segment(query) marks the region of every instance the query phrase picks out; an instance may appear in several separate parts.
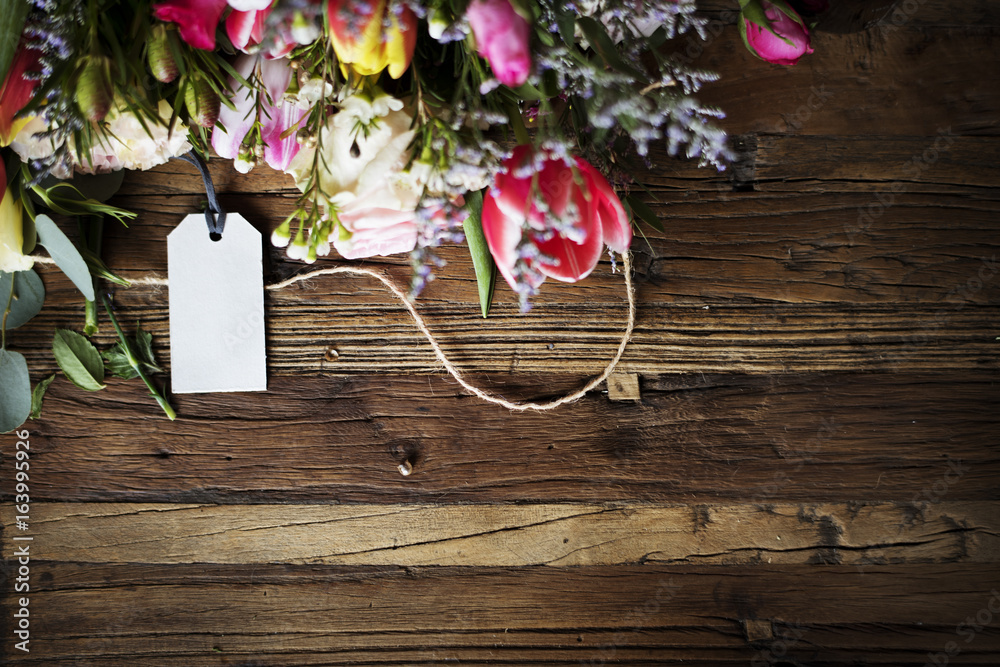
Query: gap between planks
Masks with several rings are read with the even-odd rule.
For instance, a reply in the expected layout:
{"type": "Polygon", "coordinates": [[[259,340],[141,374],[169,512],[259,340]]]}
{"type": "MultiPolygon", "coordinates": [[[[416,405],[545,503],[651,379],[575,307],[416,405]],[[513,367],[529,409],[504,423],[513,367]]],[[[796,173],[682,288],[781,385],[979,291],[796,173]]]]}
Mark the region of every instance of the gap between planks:
{"type": "MultiPolygon", "coordinates": [[[[280,563],[343,565],[461,566],[489,567],[615,565],[641,563],[753,564],[825,564],[854,565],[861,569],[883,563],[959,562],[1000,563],[1000,502],[944,502],[920,505],[900,503],[857,504],[687,505],[603,504],[471,505],[213,505],[185,504],[33,503],[31,529],[33,559],[88,563],[225,564],[280,563]]],[[[12,525],[14,509],[7,505],[1,513],[5,525],[12,525]]],[[[6,540],[3,553],[9,559],[18,543],[6,540]]]]}

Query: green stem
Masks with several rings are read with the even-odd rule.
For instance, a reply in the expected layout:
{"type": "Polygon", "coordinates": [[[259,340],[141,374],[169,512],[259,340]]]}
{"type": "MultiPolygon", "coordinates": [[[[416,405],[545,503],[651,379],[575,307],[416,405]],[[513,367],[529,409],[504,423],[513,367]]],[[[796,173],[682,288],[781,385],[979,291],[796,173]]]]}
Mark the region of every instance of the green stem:
{"type": "Polygon", "coordinates": [[[15,277],[13,273],[11,273],[11,288],[3,314],[2,321],[0,324],[0,349],[5,349],[6,345],[6,324],[8,316],[9,315],[15,289],[15,277]]]}
{"type": "Polygon", "coordinates": [[[175,411],[166,399],[160,394],[144,371],[138,359],[135,355],[116,318],[112,311],[110,304],[106,296],[102,294],[101,296],[105,309],[118,336],[127,359],[131,367],[145,383],[151,394],[167,415],[169,419],[174,420],[177,416],[175,411]]]}
{"type": "Polygon", "coordinates": [[[517,142],[522,145],[531,143],[531,139],[524,124],[522,116],[516,105],[512,102],[505,102],[504,107],[510,123],[514,132],[517,142]]]}
{"type": "MultiPolygon", "coordinates": [[[[99,259],[102,241],[104,221],[103,216],[87,216],[81,218],[79,222],[82,239],[90,251],[99,259]]],[[[85,306],[85,318],[84,335],[91,336],[99,332],[96,303],[95,301],[86,301],[85,306]]],[[[98,280],[94,276],[93,281],[95,295],[98,291],[98,280]]]]}

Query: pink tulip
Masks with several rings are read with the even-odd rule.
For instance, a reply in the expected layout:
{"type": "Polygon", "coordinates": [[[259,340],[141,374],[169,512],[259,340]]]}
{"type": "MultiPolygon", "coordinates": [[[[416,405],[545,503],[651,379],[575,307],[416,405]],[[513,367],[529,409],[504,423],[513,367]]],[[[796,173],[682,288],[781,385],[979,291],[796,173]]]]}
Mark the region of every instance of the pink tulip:
{"type": "Polygon", "coordinates": [[[632,238],[631,228],[622,204],[604,177],[592,166],[580,158],[575,159],[575,170],[559,159],[546,159],[537,173],[537,191],[533,192],[532,175],[517,176],[515,172],[532,157],[532,148],[522,144],[505,163],[506,173],[499,175],[484,200],[482,220],[484,234],[498,268],[509,284],[518,292],[518,282],[514,271],[515,265],[520,259],[544,275],[565,282],[575,282],[584,278],[594,269],[605,245],[619,254],[627,251],[632,238]],[[535,197],[540,197],[554,216],[563,217],[572,202],[579,213],[577,229],[572,238],[549,227],[543,214],[535,203],[535,197]],[[518,252],[525,246],[525,235],[529,243],[541,251],[542,259],[530,253],[518,252]]]}
{"type": "Polygon", "coordinates": [[[814,52],[810,45],[810,35],[801,17],[783,1],[751,0],[742,8],[741,34],[748,49],[754,54],[762,59],[774,64],[785,65],[795,65],[802,55],[814,52]]]}
{"type": "Polygon", "coordinates": [[[153,5],[154,14],[157,19],[167,22],[173,22],[177,24],[182,39],[191,47],[207,50],[215,50],[215,33],[222,14],[228,5],[226,0],[167,0],[153,5]]]}
{"type": "MultiPolygon", "coordinates": [[[[259,75],[271,100],[263,99],[260,120],[264,145],[264,160],[275,170],[284,171],[300,148],[294,131],[281,138],[288,129],[298,124],[308,112],[283,98],[294,72],[285,59],[269,60],[257,56],[243,55],[236,59],[234,66],[242,77],[249,78],[255,68],[259,68],[259,75]]],[[[254,91],[240,88],[234,79],[229,82],[235,91],[235,111],[223,104],[220,110],[219,120],[225,129],[216,124],[212,134],[212,146],[219,156],[230,159],[239,157],[242,142],[256,120],[254,91]]]]}
{"type": "Polygon", "coordinates": [[[527,20],[517,13],[508,0],[473,0],[467,11],[467,16],[474,35],[479,53],[488,60],[493,71],[499,81],[508,86],[517,87],[525,83],[532,66],[529,41],[531,27],[527,20]]]}

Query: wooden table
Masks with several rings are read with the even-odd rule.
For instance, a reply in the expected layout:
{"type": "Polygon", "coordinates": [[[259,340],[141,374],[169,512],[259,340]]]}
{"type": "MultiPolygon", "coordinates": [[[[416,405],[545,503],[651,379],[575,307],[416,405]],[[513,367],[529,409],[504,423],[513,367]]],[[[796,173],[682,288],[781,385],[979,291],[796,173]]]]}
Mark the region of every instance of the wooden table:
{"type": "MultiPolygon", "coordinates": [[[[725,175],[657,154],[654,169],[640,173],[654,192],[667,232],[633,242],[639,311],[636,332],[610,388],[551,413],[514,413],[472,398],[445,373],[399,303],[370,278],[326,276],[267,294],[269,392],[173,396],[179,419],[169,423],[135,380],[87,395],[60,376],[49,390],[41,420],[28,423],[31,451],[30,654],[14,649],[17,565],[12,520],[14,435],[1,437],[4,567],[1,653],[11,665],[298,665],[435,663],[776,665],[879,664],[998,664],[1000,660],[1000,388],[1000,246],[1000,3],[925,1],[844,10],[814,37],[816,53],[792,68],[770,66],[747,55],[732,24],[706,44],[680,43],[696,62],[723,74],[704,96],[725,109],[740,157],[725,175]]],[[[511,398],[547,398],[569,391],[600,371],[615,350],[626,316],[623,282],[605,262],[581,285],[546,284],[530,315],[519,315],[512,292],[502,286],[490,319],[480,318],[474,276],[465,248],[448,248],[446,266],[418,304],[448,355],[480,385],[511,398]]],[[[131,277],[166,272],[165,234],[204,197],[191,166],[173,163],[129,177],[116,202],[141,214],[129,230],[108,224],[104,254],[111,267],[131,277]]],[[[261,168],[243,177],[218,160],[212,170],[224,204],[268,232],[292,209],[295,192],[289,180],[261,168]]],[[[44,313],[12,338],[40,379],[55,369],[49,350],[53,327],[82,328],[82,306],[71,285],[50,267],[40,267],[49,295],[44,313]]],[[[123,324],[152,330],[159,359],[168,360],[167,291],[135,286],[113,294],[123,324]]],[[[305,269],[271,249],[266,275],[270,282],[305,269]]],[[[364,261],[406,283],[405,257],[364,261]]],[[[105,321],[97,344],[110,346],[112,329],[105,321]]]]}

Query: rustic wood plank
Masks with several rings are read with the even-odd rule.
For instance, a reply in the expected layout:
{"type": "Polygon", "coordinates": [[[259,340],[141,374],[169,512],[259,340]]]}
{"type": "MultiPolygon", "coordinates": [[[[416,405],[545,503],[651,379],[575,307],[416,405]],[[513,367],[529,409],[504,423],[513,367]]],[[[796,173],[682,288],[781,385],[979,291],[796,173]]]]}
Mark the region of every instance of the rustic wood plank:
{"type": "Polygon", "coordinates": [[[847,34],[814,33],[812,42],[815,52],[793,67],[773,66],[758,60],[748,52],[735,30],[723,30],[707,47],[693,40],[677,49],[692,58],[693,64],[724,74],[721,80],[705,87],[699,98],[731,113],[722,125],[733,134],[787,132],[833,135],[906,135],[929,136],[948,126],[958,133],[997,136],[1000,105],[993,82],[1000,76],[1000,60],[986,57],[970,68],[969,53],[991,53],[995,28],[932,28],[914,25],[909,29],[886,30],[879,27],[847,34]]]}
{"type": "MultiPolygon", "coordinates": [[[[1000,563],[1000,503],[941,502],[920,510],[909,504],[810,504],[653,506],[644,504],[434,505],[209,505],[77,503],[36,503],[32,506],[30,530],[33,558],[68,562],[177,564],[192,563],[244,564],[273,563],[348,565],[456,566],[509,567],[543,565],[556,567],[653,563],[741,564],[824,564],[855,565],[862,571],[883,563],[1000,563]]],[[[7,505],[0,513],[5,525],[12,526],[15,510],[7,505]]],[[[6,542],[3,555],[12,559],[21,542],[6,542]]]]}
{"type": "MultiPolygon", "coordinates": [[[[989,608],[1000,582],[997,572],[960,564],[881,566],[865,572],[842,566],[762,566],[750,568],[648,565],[632,567],[527,568],[370,568],[322,566],[258,565],[253,567],[71,564],[38,562],[33,568],[31,653],[15,656],[22,664],[179,665],[260,664],[428,664],[440,660],[524,664],[601,664],[606,661],[648,664],[680,659],[702,665],[742,663],[755,659],[774,665],[775,655],[816,665],[864,660],[870,664],[920,665],[951,641],[961,644],[961,664],[989,664],[1000,648],[1000,630],[987,623],[967,645],[955,626],[989,608]],[[772,619],[775,641],[748,642],[742,624],[746,620],[772,619]]],[[[7,619],[12,612],[9,600],[2,611],[7,619]]]]}
{"type": "MultiPolygon", "coordinates": [[[[885,501],[913,502],[919,507],[937,500],[1000,500],[1000,450],[996,436],[1000,418],[1000,389],[993,371],[946,374],[718,375],[643,377],[641,402],[611,403],[598,391],[553,413],[514,413],[466,395],[449,377],[343,376],[273,378],[268,393],[187,395],[173,397],[180,418],[170,423],[137,384],[112,380],[106,390],[88,395],[60,378],[49,389],[42,420],[27,425],[31,433],[32,498],[37,501],[454,503],[459,502],[591,502],[634,500],[681,504],[885,501]],[[413,474],[403,478],[396,468],[404,460],[412,462],[413,474]],[[964,467],[954,484],[950,466],[964,467]]],[[[519,375],[475,379],[513,397],[557,395],[578,385],[579,377],[519,375]]]]}
{"type": "MultiPolygon", "coordinates": [[[[647,300],[640,286],[638,317],[634,333],[618,370],[643,374],[740,372],[751,373],[842,371],[919,372],[997,369],[996,338],[1000,308],[993,306],[970,307],[957,290],[947,305],[928,307],[757,305],[674,305],[647,300]]],[[[626,306],[622,303],[585,306],[541,305],[525,317],[512,305],[498,307],[488,322],[476,317],[479,304],[471,303],[421,307],[422,315],[450,360],[466,373],[576,373],[582,378],[599,374],[612,358],[623,334],[626,306]]],[[[439,373],[442,366],[406,311],[388,293],[372,297],[373,305],[355,305],[331,296],[324,305],[295,302],[296,294],[272,299],[267,309],[267,368],[272,378],[308,374],[439,373]]],[[[55,327],[81,328],[82,308],[52,306],[10,337],[10,347],[26,355],[33,371],[41,376],[58,370],[50,347],[55,327]]],[[[158,359],[168,368],[169,330],[165,295],[159,294],[154,306],[142,307],[130,299],[118,298],[119,315],[131,330],[137,322],[153,334],[158,359]]],[[[352,278],[324,278],[336,292],[360,298],[352,278]]],[[[94,343],[103,350],[114,343],[113,332],[106,322],[94,343]]],[[[291,289],[319,301],[308,286],[291,289]]]]}

